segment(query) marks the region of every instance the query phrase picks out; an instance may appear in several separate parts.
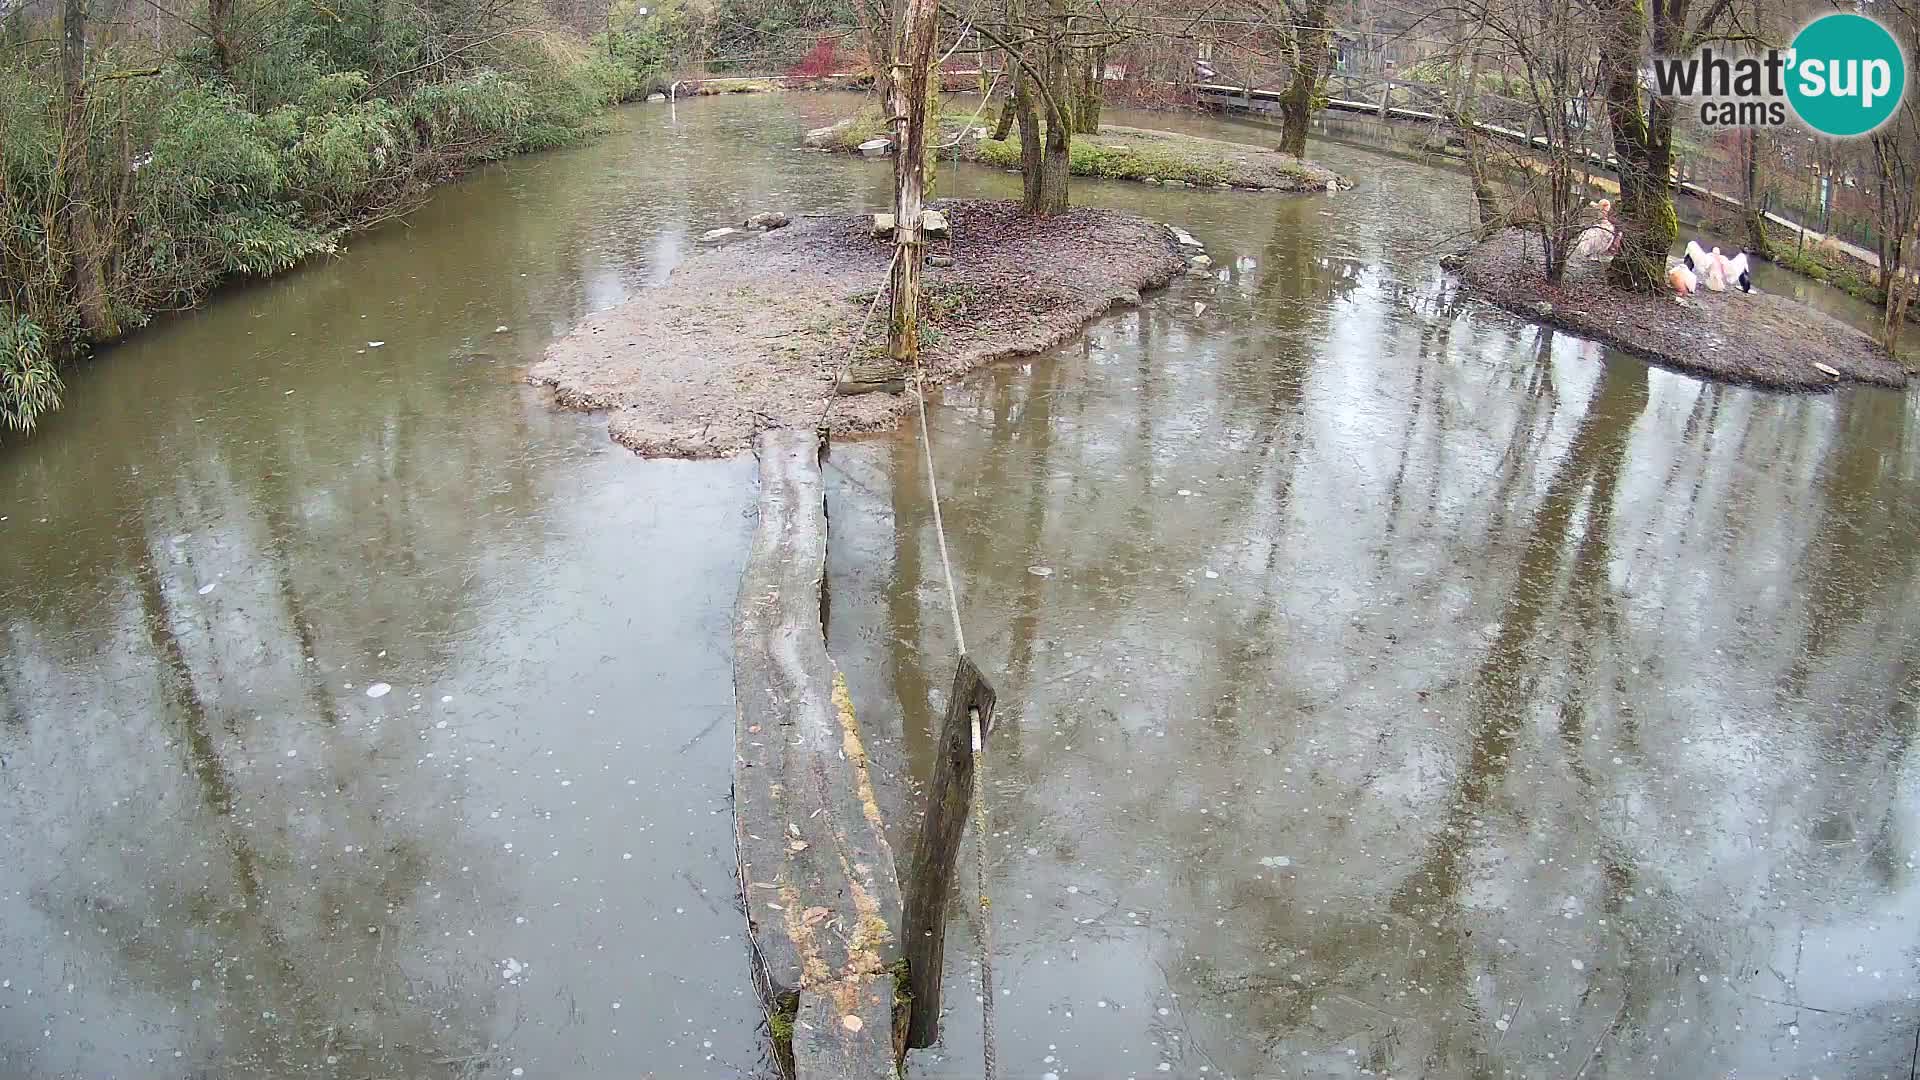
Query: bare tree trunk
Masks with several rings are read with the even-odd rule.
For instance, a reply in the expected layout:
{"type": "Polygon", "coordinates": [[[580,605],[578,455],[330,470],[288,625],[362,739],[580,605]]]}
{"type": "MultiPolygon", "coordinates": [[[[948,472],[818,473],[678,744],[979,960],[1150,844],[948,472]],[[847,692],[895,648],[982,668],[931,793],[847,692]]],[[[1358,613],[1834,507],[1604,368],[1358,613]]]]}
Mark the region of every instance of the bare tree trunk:
{"type": "Polygon", "coordinates": [[[1084,50],[1075,65],[1072,112],[1072,133],[1097,134],[1101,123],[1107,48],[1102,45],[1084,50]]]}
{"type": "MultiPolygon", "coordinates": [[[[1010,135],[1017,116],[1015,97],[1018,91],[1010,91],[1003,99],[996,123],[992,133],[992,140],[1003,141],[1010,135]]],[[[1014,78],[1017,83],[1020,78],[1016,71],[1014,78]]]]}
{"type": "Polygon", "coordinates": [[[1331,27],[1327,18],[1330,0],[1306,0],[1299,10],[1298,24],[1292,31],[1295,42],[1291,80],[1282,98],[1282,136],[1279,151],[1298,157],[1305,156],[1308,128],[1310,123],[1321,70],[1328,51],[1331,27]]]}
{"type": "Polygon", "coordinates": [[[209,41],[216,68],[222,78],[230,78],[232,70],[233,61],[230,31],[233,9],[233,0],[208,0],[208,21],[209,41]]]}
{"type": "MultiPolygon", "coordinates": [[[[1039,198],[1029,209],[1041,216],[1054,216],[1066,212],[1069,206],[1070,150],[1072,132],[1066,50],[1060,47],[1046,48],[1045,74],[1048,88],[1045,139],[1040,171],[1039,198]]],[[[1053,0],[1056,13],[1064,9],[1063,0],[1053,0]]]]}
{"type": "Polygon", "coordinates": [[[928,139],[930,82],[939,11],[938,0],[908,0],[905,50],[892,70],[892,81],[904,108],[899,114],[896,142],[898,146],[895,215],[896,253],[890,277],[890,315],[888,357],[902,374],[919,359],[918,307],[920,272],[925,255],[922,220],[928,139]]]}
{"type": "Polygon", "coordinates": [[[1761,195],[1759,181],[1760,129],[1748,129],[1744,138],[1745,160],[1745,183],[1743,211],[1748,239],[1747,248],[1754,256],[1771,259],[1774,252],[1767,230],[1765,218],[1765,201],[1761,195]]]}
{"type": "Polygon", "coordinates": [[[1032,87],[1032,77],[1023,63],[1017,73],[1014,103],[1020,134],[1023,189],[1023,206],[1028,212],[1040,213],[1043,202],[1043,176],[1042,161],[1044,153],[1042,130],[1032,87]]]}
{"type": "MultiPolygon", "coordinates": [[[[1607,20],[1599,50],[1609,118],[1620,177],[1621,250],[1611,261],[1611,277],[1617,286],[1638,291],[1655,292],[1664,286],[1667,254],[1679,230],[1671,192],[1673,102],[1656,96],[1643,108],[1639,73],[1648,23],[1644,0],[1606,0],[1607,20]]],[[[1668,43],[1656,39],[1655,53],[1668,43]]]]}
{"type": "MultiPolygon", "coordinates": [[[[1894,353],[1897,349],[1915,287],[1910,268],[1920,261],[1920,214],[1909,213],[1909,219],[1895,243],[1898,257],[1892,270],[1886,277],[1884,314],[1881,338],[1889,353],[1894,353]]],[[[1920,175],[1916,175],[1909,206],[1920,206],[1920,175]]]]}
{"type": "Polygon", "coordinates": [[[93,180],[87,124],[86,43],[86,0],[63,0],[61,70],[65,110],[63,122],[60,168],[66,196],[63,206],[65,240],[68,250],[70,280],[83,325],[92,339],[100,342],[117,336],[118,328],[112,316],[106,287],[105,254],[95,219],[94,201],[98,197],[93,180]]]}

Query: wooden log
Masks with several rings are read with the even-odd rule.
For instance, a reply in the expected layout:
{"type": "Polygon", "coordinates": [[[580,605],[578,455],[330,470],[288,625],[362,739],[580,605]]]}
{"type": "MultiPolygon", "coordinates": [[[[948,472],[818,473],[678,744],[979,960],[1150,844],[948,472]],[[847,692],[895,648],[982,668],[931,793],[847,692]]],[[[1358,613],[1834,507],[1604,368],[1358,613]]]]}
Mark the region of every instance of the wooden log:
{"type": "Polygon", "coordinates": [[[971,803],[973,785],[972,720],[977,714],[983,743],[990,725],[997,694],[969,657],[963,654],[959,659],[936,749],[934,769],[927,795],[927,809],[916,846],[912,874],[904,888],[906,903],[903,925],[911,1001],[907,1045],[920,1049],[932,1045],[938,1036],[947,905],[971,803]]]}
{"type": "Polygon", "coordinates": [[[866,1076],[896,1080],[901,1075],[891,1053],[894,982],[891,972],[850,978],[818,993],[803,993],[793,1024],[793,1067],[795,1080],[852,1080],[866,1076]],[[884,1057],[876,1051],[886,1048],[884,1057]]]}
{"type": "Polygon", "coordinates": [[[858,1070],[810,1074],[819,1077],[887,1074],[895,1065],[890,1023],[875,1021],[869,988],[878,980],[891,988],[891,969],[901,955],[896,933],[900,903],[894,861],[867,770],[867,760],[844,679],[826,650],[820,614],[827,531],[817,433],[787,429],[764,432],[756,441],[761,481],[759,520],[738,595],[734,639],[737,724],[733,790],[738,864],[755,982],[769,1016],[795,1017],[793,1061],[806,1061],[798,1017],[834,1034],[830,1043],[814,1041],[821,1060],[862,1062],[858,1070]]]}

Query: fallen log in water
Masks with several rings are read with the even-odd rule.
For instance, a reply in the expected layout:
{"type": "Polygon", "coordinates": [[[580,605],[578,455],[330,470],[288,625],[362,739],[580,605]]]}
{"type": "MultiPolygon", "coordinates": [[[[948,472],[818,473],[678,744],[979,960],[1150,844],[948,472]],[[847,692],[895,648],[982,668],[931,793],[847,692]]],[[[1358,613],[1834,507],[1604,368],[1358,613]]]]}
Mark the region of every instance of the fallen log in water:
{"type": "Polygon", "coordinates": [[[817,433],[781,428],[757,436],[761,488],[758,525],[738,596],[734,639],[737,715],[734,793],[738,862],[755,975],[784,1068],[801,1080],[897,1074],[892,1019],[901,904],[894,859],[883,830],[856,721],[843,678],[827,651],[820,617],[827,531],[817,433]]]}

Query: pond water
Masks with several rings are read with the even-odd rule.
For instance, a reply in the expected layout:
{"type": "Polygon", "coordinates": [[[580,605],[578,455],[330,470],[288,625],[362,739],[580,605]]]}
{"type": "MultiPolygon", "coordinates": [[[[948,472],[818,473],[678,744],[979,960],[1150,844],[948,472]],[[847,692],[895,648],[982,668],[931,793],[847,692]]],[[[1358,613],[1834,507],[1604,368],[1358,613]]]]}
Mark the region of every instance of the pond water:
{"type": "MultiPolygon", "coordinates": [[[[1909,397],[1873,390],[1795,398],[1697,382],[1465,303],[1434,266],[1465,224],[1459,178],[1330,142],[1315,152],[1363,187],[1306,199],[1078,183],[1076,199],[1174,220],[1202,238],[1218,263],[1050,355],[981,372],[935,402],[932,435],[970,645],[1002,693],[988,780],[1002,1076],[1906,1076],[1920,1019],[1920,777],[1907,755],[1920,702],[1915,413],[1909,397]]],[[[699,233],[757,210],[834,211],[883,206],[888,166],[788,149],[850,102],[794,94],[625,110],[602,141],[489,169],[443,191],[407,226],[357,238],[341,258],[215,298],[75,372],[66,410],[0,460],[0,1073],[8,1076],[425,1077],[763,1076],[769,1068],[735,906],[731,843],[729,617],[753,511],[752,462],[641,462],[518,383],[519,371],[583,315],[661,281],[699,233]]],[[[921,776],[954,650],[918,446],[912,431],[836,445],[829,458],[831,647],[846,668],[880,767],[921,776]]],[[[947,1038],[914,1075],[979,1076],[974,930],[962,904],[950,939],[947,1038]]],[[[943,194],[1007,195],[1015,177],[943,165],[943,194]]]]}

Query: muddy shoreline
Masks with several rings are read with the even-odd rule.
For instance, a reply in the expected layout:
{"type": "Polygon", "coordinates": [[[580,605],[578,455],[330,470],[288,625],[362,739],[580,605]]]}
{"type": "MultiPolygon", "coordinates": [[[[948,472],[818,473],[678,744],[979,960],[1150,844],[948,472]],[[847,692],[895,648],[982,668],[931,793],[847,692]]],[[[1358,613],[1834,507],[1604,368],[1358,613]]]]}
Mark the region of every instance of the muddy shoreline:
{"type": "Polygon", "coordinates": [[[1668,292],[1650,296],[1619,292],[1605,282],[1605,263],[1577,258],[1570,262],[1560,286],[1547,284],[1534,237],[1511,229],[1474,248],[1458,261],[1457,272],[1473,294],[1519,316],[1590,338],[1656,364],[1695,375],[1786,391],[1819,392],[1849,381],[1902,389],[1908,384],[1908,371],[1866,334],[1826,314],[1787,297],[1759,292],[1702,293],[1681,299],[1668,292]],[[1838,377],[1815,365],[1833,368],[1838,377]]]}
{"type": "MultiPolygon", "coordinates": [[[[891,241],[873,237],[867,215],[839,214],[800,219],[790,226],[700,251],[676,269],[666,283],[582,322],[527,372],[528,382],[551,388],[563,407],[607,412],[613,439],[647,457],[719,458],[745,451],[760,430],[794,427],[846,434],[889,429],[912,403],[898,394],[835,395],[834,383],[851,358],[885,348],[884,277],[893,249],[891,241]]],[[[923,277],[923,361],[931,381],[946,382],[991,361],[1045,351],[1071,338],[1101,314],[1165,284],[1187,265],[1171,229],[1131,214],[1083,208],[1052,219],[1034,219],[1005,202],[958,200],[936,203],[952,220],[951,238],[929,243],[930,264],[923,277]]]]}

